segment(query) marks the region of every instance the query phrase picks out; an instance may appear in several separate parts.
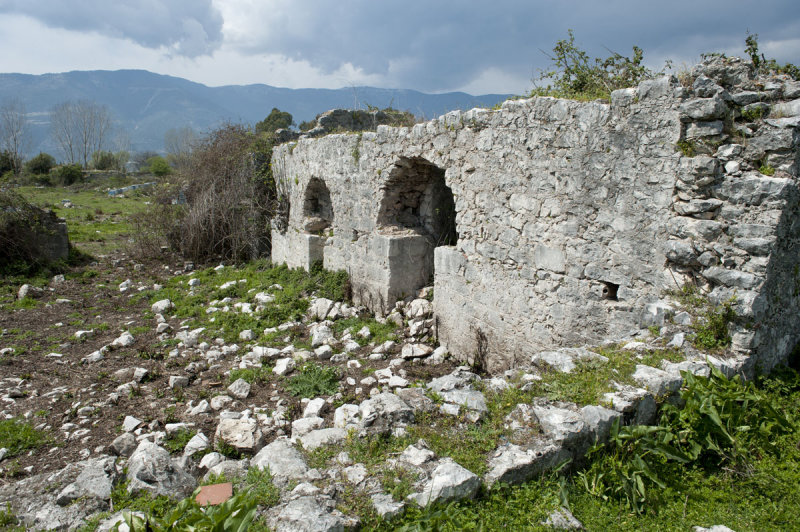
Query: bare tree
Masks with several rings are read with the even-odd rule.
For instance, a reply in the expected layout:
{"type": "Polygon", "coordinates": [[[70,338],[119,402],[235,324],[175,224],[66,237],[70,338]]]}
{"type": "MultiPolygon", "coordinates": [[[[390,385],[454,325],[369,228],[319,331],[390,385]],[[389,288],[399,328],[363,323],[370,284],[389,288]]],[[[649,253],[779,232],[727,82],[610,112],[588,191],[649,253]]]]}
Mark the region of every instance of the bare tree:
{"type": "Polygon", "coordinates": [[[65,160],[71,164],[76,162],[78,139],[78,130],[75,118],[75,111],[71,102],[63,102],[53,107],[50,113],[51,132],[63,155],[65,160]]]}
{"type": "Polygon", "coordinates": [[[70,163],[82,162],[83,166],[87,168],[93,152],[103,150],[111,130],[112,121],[108,108],[86,100],[64,102],[55,106],[51,111],[51,131],[65,158],[70,163]]]}
{"type": "Polygon", "coordinates": [[[165,149],[167,153],[167,158],[171,165],[180,170],[185,169],[189,164],[193,150],[198,141],[197,135],[191,127],[185,126],[180,128],[173,128],[166,131],[164,137],[165,149]]]}
{"type": "Polygon", "coordinates": [[[0,107],[0,147],[11,155],[13,159],[14,169],[14,173],[19,173],[23,160],[23,156],[28,147],[29,139],[29,124],[27,119],[25,107],[21,100],[17,99],[12,99],[5,102],[0,107]]]}

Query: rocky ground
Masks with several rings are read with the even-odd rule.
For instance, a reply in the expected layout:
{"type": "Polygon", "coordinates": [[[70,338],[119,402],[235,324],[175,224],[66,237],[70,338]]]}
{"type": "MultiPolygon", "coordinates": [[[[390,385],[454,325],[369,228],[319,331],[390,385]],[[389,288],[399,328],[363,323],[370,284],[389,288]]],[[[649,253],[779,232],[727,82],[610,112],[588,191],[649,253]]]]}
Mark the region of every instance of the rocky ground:
{"type": "MultiPolygon", "coordinates": [[[[23,448],[0,450],[0,500],[27,529],[73,529],[85,524],[109,530],[132,500],[119,494],[184,498],[200,484],[251,478],[250,471],[267,471],[271,496],[260,500],[258,525],[278,530],[338,530],[392,519],[409,506],[473,497],[484,487],[524,482],[567,461],[578,461],[594,441],[606,437],[613,421],[648,423],[654,419],[658,404],[679,390],[682,370],[708,374],[708,362],[729,373],[739,370],[744,360],[720,354],[708,358],[685,341],[696,318],[676,306],[654,309],[655,326],[615,346],[564,349],[534,354],[524,366],[495,376],[482,373],[481,368],[459,365],[436,342],[430,290],[423,290],[416,299],[400,303],[388,316],[370,316],[365,309],[320,296],[333,281],[321,277],[298,292],[295,286],[274,282],[278,274],[263,264],[243,271],[226,265],[193,273],[180,264],[140,266],[119,255],[53,279],[44,287],[26,286],[4,300],[0,321],[0,418],[11,424],[1,430],[30,434],[23,448]]],[[[569,524],[569,513],[555,508],[552,524],[569,524]]]]}

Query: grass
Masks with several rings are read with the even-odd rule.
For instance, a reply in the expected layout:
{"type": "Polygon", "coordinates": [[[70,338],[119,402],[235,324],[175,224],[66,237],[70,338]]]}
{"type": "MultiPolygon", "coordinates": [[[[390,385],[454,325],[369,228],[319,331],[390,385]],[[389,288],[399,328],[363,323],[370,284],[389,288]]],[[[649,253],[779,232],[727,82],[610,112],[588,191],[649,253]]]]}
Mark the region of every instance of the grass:
{"type": "Polygon", "coordinates": [[[396,334],[397,328],[393,323],[385,323],[381,324],[372,318],[354,317],[335,321],[333,329],[337,336],[349,329],[351,331],[354,341],[363,346],[371,342],[377,344],[381,344],[389,340],[396,341],[398,338],[396,334]],[[368,339],[357,336],[356,333],[366,326],[369,330],[372,336],[368,339]]]}
{"type": "Polygon", "coordinates": [[[125,237],[131,233],[132,227],[128,221],[131,214],[145,210],[146,205],[141,196],[125,197],[109,197],[105,188],[112,186],[110,182],[103,181],[92,184],[97,188],[87,189],[85,184],[68,187],[20,187],[15,190],[33,204],[50,208],[60,217],[66,220],[71,244],[76,244],[87,253],[106,253],[122,246],[125,237]],[[64,208],[62,202],[68,198],[74,205],[70,208],[64,208]]]}
{"type": "Polygon", "coordinates": [[[302,269],[290,269],[284,265],[273,267],[268,261],[260,260],[249,263],[241,268],[206,269],[195,272],[191,275],[182,275],[171,278],[160,291],[144,291],[138,296],[149,298],[151,303],[164,299],[170,299],[176,307],[171,311],[181,319],[191,318],[191,327],[205,327],[209,338],[222,337],[228,343],[239,342],[238,334],[243,330],[262,331],[266,328],[302,318],[308,309],[308,296],[315,295],[339,301],[347,300],[349,293],[349,282],[346,272],[327,272],[317,265],[310,272],[302,269]],[[265,305],[262,312],[249,314],[242,313],[232,307],[234,302],[249,302],[256,308],[254,297],[258,292],[268,292],[275,296],[274,301],[265,305]],[[209,301],[218,301],[217,308],[222,308],[227,304],[220,302],[227,297],[231,298],[229,312],[218,311],[210,314],[206,313],[209,301]],[[193,277],[201,282],[190,294],[187,284],[193,277]],[[231,281],[237,282],[224,290],[220,287],[231,281]],[[280,285],[283,289],[269,289],[276,284],[280,285]]]}
{"type": "MultiPolygon", "coordinates": [[[[366,530],[550,530],[542,524],[549,513],[566,502],[571,511],[587,530],[620,531],[684,531],[696,526],[724,525],[734,530],[796,530],[796,512],[800,505],[800,428],[795,417],[792,421],[792,430],[782,435],[756,440],[754,444],[745,447],[744,461],[735,467],[724,467],[712,462],[668,468],[664,476],[664,487],[653,486],[650,490],[653,502],[639,515],[619,499],[597,497],[587,491],[576,472],[566,476],[549,475],[518,486],[498,486],[480,493],[476,500],[439,505],[424,510],[410,505],[401,519],[387,523],[370,517],[364,521],[366,530]]],[[[783,412],[794,413],[800,409],[800,375],[794,369],[758,381],[757,388],[763,400],[779,406],[783,412]]]]}
{"type": "Polygon", "coordinates": [[[8,448],[8,458],[18,455],[26,451],[34,450],[52,441],[51,437],[46,433],[36,429],[29,423],[20,419],[8,419],[0,421],[0,448],[8,448]]]}
{"type": "Polygon", "coordinates": [[[542,380],[533,382],[533,393],[537,396],[546,396],[549,400],[574,402],[580,406],[600,403],[604,394],[616,390],[612,383],[635,385],[632,376],[638,364],[659,367],[662,360],[678,362],[685,358],[680,349],[658,349],[648,350],[638,354],[630,351],[622,350],[618,345],[595,349],[598,353],[608,358],[608,362],[596,361],[578,361],[575,369],[570,373],[563,373],[556,371],[549,372],[542,380]]]}
{"type": "Polygon", "coordinates": [[[266,366],[259,367],[242,369],[231,369],[228,379],[230,383],[232,383],[241,378],[250,384],[257,383],[264,384],[268,382],[272,374],[272,369],[266,366]]]}

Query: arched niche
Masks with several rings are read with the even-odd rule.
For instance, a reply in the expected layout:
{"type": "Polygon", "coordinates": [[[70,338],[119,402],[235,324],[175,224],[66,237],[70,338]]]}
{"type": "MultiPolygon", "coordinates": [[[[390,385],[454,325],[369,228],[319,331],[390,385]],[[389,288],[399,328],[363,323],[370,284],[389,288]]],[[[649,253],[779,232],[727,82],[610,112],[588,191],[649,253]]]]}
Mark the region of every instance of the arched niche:
{"type": "Polygon", "coordinates": [[[390,172],[387,180],[383,187],[383,195],[381,200],[377,222],[379,231],[387,233],[412,231],[430,237],[433,247],[455,245],[458,239],[455,220],[456,216],[455,203],[452,191],[445,183],[445,171],[423,158],[401,158],[390,172]]]}
{"type": "Polygon", "coordinates": [[[318,233],[327,230],[333,224],[333,209],[329,190],[323,180],[313,176],[306,187],[303,199],[303,228],[306,232],[313,233],[318,233]]]}

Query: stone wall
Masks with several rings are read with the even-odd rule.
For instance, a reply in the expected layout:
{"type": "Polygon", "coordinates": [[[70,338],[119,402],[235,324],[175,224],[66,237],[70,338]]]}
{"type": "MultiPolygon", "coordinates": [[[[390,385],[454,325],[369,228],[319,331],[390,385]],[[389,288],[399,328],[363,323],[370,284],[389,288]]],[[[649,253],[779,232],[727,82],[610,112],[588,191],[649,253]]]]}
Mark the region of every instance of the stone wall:
{"type": "Polygon", "coordinates": [[[466,362],[485,356],[491,370],[511,367],[535,351],[559,345],[578,345],[622,338],[645,326],[661,324],[670,314],[668,292],[695,282],[717,302],[735,298],[740,320],[733,328],[735,350],[755,349],[760,364],[768,368],[784,358],[797,342],[800,299],[798,196],[800,84],[784,79],[754,78],[750,64],[737,59],[714,58],[696,67],[682,85],[674,76],[648,81],[635,88],[615,91],[609,101],[582,102],[545,98],[506,101],[498,111],[479,109],[451,113],[411,128],[379,127],[376,132],[331,135],[278,146],[273,157],[273,171],[289,204],[288,220],[273,232],[273,261],[306,267],[320,258],[329,269],[346,269],[351,275],[356,301],[382,313],[432,283],[439,341],[466,362]]]}

